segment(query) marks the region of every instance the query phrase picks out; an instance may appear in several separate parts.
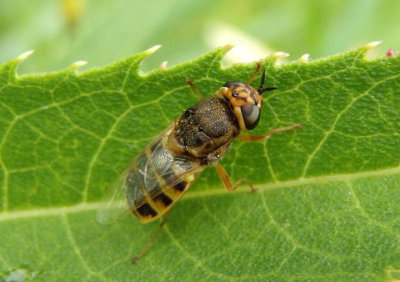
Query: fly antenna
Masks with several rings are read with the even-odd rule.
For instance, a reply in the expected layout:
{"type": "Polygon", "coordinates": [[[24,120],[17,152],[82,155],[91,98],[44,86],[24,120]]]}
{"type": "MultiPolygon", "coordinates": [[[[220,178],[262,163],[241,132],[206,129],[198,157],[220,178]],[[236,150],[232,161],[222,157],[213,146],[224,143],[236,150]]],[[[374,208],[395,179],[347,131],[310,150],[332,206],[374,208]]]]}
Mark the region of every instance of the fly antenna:
{"type": "Polygon", "coordinates": [[[258,94],[262,95],[263,92],[270,91],[277,89],[277,87],[268,87],[264,88],[265,76],[265,69],[262,74],[261,79],[260,85],[257,91],[258,91],[258,94]]]}
{"type": "Polygon", "coordinates": [[[258,91],[260,95],[263,91],[262,90],[264,86],[265,76],[265,71],[264,69],[261,77],[261,79],[260,84],[258,90],[258,91]]]}

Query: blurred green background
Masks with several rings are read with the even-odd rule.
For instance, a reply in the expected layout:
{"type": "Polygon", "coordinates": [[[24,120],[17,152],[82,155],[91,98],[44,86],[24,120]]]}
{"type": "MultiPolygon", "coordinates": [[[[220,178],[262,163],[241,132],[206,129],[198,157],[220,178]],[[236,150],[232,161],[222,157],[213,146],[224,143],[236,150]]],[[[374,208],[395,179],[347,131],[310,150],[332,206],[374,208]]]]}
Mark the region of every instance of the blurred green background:
{"type": "Polygon", "coordinates": [[[176,0],[53,0],[12,0],[0,2],[0,63],[13,58],[32,48],[36,52],[20,69],[20,73],[27,73],[52,71],[64,68],[79,60],[89,61],[85,69],[101,66],[141,51],[160,43],[164,47],[144,62],[143,70],[149,70],[158,66],[166,59],[170,66],[193,58],[216,47],[239,39],[243,43],[235,57],[239,60],[253,60],[275,51],[284,51],[291,54],[290,59],[295,59],[305,53],[310,53],[310,58],[314,59],[345,51],[375,40],[385,41],[375,52],[382,54],[391,48],[400,46],[400,1],[380,0],[307,0],[270,0],[266,1],[254,0],[206,0],[198,1],[176,0]]]}

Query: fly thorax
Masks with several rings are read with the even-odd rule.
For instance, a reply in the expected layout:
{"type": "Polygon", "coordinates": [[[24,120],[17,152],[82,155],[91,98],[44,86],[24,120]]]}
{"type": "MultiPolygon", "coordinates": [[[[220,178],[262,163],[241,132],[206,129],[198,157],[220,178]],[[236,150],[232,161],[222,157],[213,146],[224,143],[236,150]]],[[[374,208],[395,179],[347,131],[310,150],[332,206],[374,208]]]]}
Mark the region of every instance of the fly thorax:
{"type": "Polygon", "coordinates": [[[222,147],[231,142],[239,133],[239,126],[234,114],[229,104],[224,99],[214,98],[209,98],[202,100],[184,112],[181,117],[176,121],[175,132],[177,142],[183,146],[189,154],[197,158],[202,158],[218,150],[222,147]]]}

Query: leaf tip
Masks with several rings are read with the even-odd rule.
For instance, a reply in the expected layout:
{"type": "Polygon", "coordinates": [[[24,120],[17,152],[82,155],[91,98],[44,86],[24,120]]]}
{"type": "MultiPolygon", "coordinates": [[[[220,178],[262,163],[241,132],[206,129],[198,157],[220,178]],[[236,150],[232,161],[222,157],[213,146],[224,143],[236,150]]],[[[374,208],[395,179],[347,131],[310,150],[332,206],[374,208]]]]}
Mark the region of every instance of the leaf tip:
{"type": "Polygon", "coordinates": [[[272,54],[264,59],[265,63],[273,65],[280,65],[279,59],[289,57],[290,55],[289,53],[280,51],[272,54]]]}
{"type": "Polygon", "coordinates": [[[168,61],[163,61],[159,67],[160,70],[167,70],[168,66],[168,61]]]}
{"type": "Polygon", "coordinates": [[[298,61],[301,63],[307,63],[309,60],[309,55],[311,55],[307,53],[305,54],[304,54],[300,57],[298,61]]]}
{"type": "Polygon", "coordinates": [[[279,60],[290,56],[290,54],[286,52],[279,51],[274,53],[268,58],[271,62],[271,63],[276,65],[280,65],[282,63],[279,60]]]}
{"type": "Polygon", "coordinates": [[[144,55],[148,56],[154,53],[163,46],[160,45],[156,45],[148,49],[143,52],[144,55]]]}
{"type": "Polygon", "coordinates": [[[70,68],[75,69],[76,69],[83,66],[87,64],[87,61],[81,61],[83,60],[75,62],[70,66],[70,68]]]}
{"type": "Polygon", "coordinates": [[[365,51],[367,51],[375,47],[383,42],[384,41],[374,41],[369,43],[368,43],[362,46],[361,49],[365,51]]]}
{"type": "Polygon", "coordinates": [[[226,49],[224,50],[229,51],[235,47],[241,44],[242,43],[238,40],[234,40],[236,41],[233,41],[229,43],[224,46],[223,45],[223,49],[226,49]]]}
{"type": "Polygon", "coordinates": [[[18,56],[17,59],[18,62],[21,62],[28,58],[33,52],[34,54],[34,50],[31,50],[27,51],[18,56]]]}
{"type": "Polygon", "coordinates": [[[271,57],[276,59],[289,57],[290,55],[290,54],[286,52],[280,52],[282,51],[273,53],[271,57]]]}

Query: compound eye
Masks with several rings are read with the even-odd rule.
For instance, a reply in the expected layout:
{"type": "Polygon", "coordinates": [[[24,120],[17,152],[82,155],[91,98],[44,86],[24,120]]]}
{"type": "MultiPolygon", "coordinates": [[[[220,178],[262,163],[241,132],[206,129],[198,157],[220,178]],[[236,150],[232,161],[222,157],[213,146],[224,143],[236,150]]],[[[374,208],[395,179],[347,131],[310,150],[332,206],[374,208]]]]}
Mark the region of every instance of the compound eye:
{"type": "Polygon", "coordinates": [[[241,111],[245,125],[248,130],[254,129],[257,125],[259,121],[260,117],[260,110],[258,106],[253,104],[248,103],[241,107],[241,111]]]}

